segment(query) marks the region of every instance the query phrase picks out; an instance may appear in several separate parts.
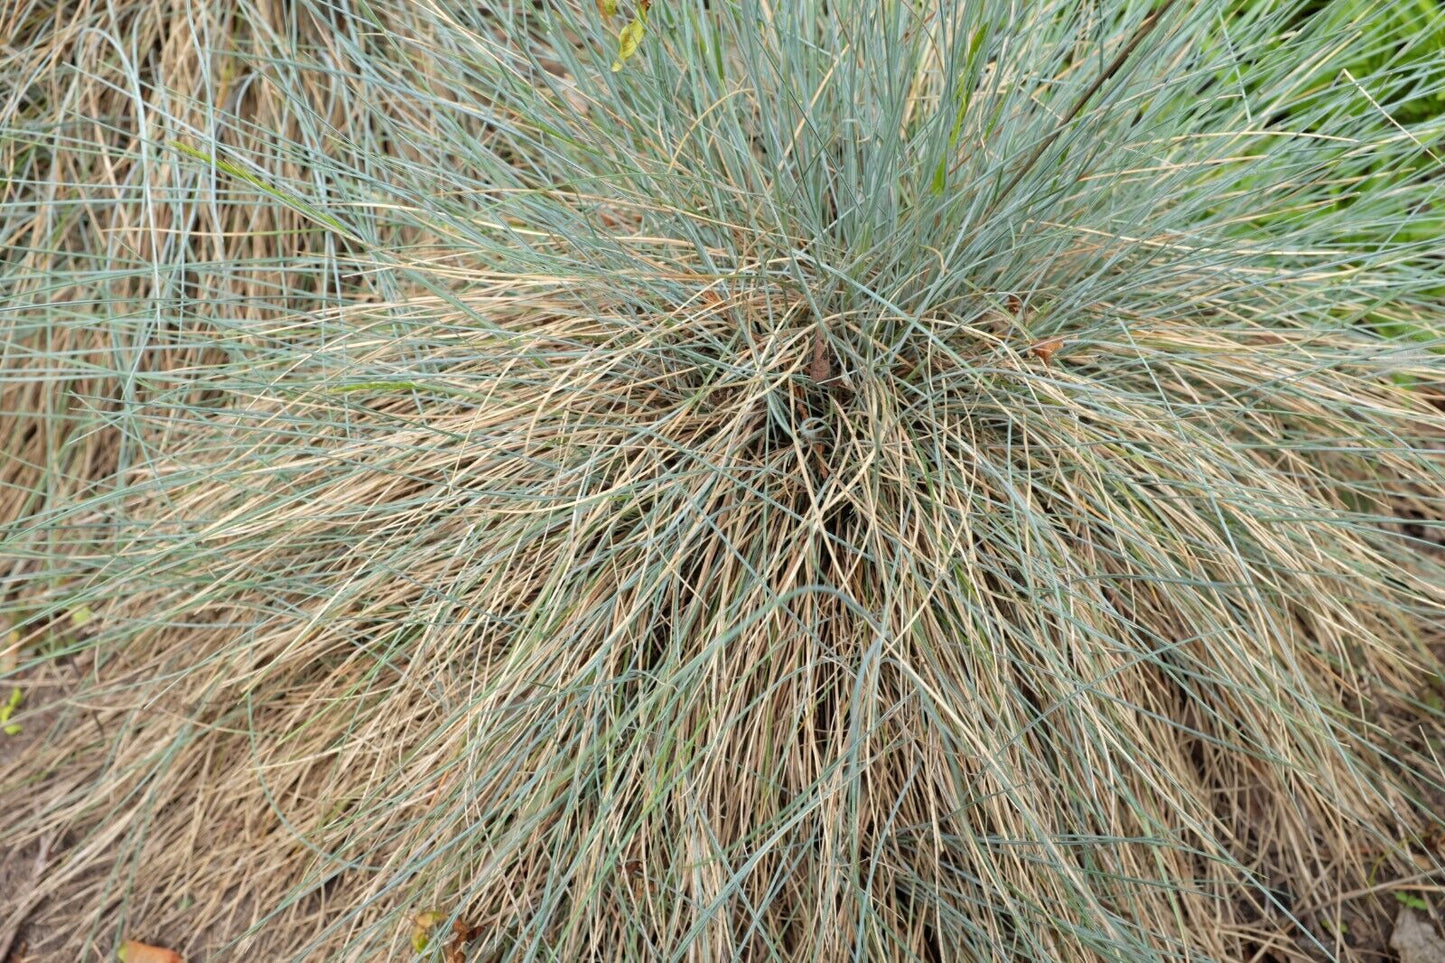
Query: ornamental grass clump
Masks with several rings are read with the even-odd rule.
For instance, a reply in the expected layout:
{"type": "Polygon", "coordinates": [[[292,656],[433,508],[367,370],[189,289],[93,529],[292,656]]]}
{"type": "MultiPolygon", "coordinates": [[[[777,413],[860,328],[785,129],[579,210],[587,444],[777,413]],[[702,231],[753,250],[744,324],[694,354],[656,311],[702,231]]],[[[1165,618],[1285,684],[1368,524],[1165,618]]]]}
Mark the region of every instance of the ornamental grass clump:
{"type": "Polygon", "coordinates": [[[1361,902],[1439,872],[1440,630],[1445,615],[1441,211],[1443,121],[1415,109],[1445,89],[1445,64],[1409,56],[1416,26],[1363,3],[1351,17],[1278,4],[710,0],[485,5],[403,0],[117,4],[80,1],[21,8],[4,59],[4,435],[0,515],[10,675],[29,690],[3,778],[10,845],[46,855],[24,913],[32,953],[92,960],[132,936],[204,959],[731,960],[1142,960],[1351,958],[1377,923],[1361,902]]]}

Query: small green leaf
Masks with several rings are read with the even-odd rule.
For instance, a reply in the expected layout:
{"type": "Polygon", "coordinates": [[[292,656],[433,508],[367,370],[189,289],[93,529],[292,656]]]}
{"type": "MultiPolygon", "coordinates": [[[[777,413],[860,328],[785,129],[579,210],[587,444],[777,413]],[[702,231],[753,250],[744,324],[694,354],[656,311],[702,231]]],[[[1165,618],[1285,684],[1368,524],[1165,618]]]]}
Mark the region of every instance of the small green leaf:
{"type": "Polygon", "coordinates": [[[70,621],[74,627],[79,628],[90,622],[93,617],[93,612],[88,605],[82,605],[70,612],[70,621]]]}
{"type": "Polygon", "coordinates": [[[930,189],[933,194],[937,195],[941,195],[944,191],[946,183],[946,177],[948,160],[945,156],[939,163],[933,176],[930,189]]]}
{"type": "Polygon", "coordinates": [[[1403,905],[1410,908],[1422,911],[1429,911],[1428,903],[1422,898],[1412,893],[1398,891],[1394,894],[1397,901],[1403,905]]]}
{"type": "Polygon", "coordinates": [[[599,11],[604,18],[610,18],[616,14],[618,5],[617,0],[596,0],[597,7],[599,11]]]}
{"type": "Polygon", "coordinates": [[[19,735],[22,730],[20,725],[9,721],[14,712],[19,706],[23,698],[23,691],[18,687],[13,687],[6,702],[0,706],[0,731],[9,736],[19,735]]]}
{"type": "Polygon", "coordinates": [[[414,920],[414,926],[411,936],[411,944],[415,952],[423,952],[430,943],[430,931],[445,918],[440,911],[427,911],[417,915],[414,920]]]}
{"type": "Polygon", "coordinates": [[[625,62],[635,54],[644,35],[647,16],[647,8],[645,4],[640,8],[636,17],[623,28],[619,35],[619,45],[617,57],[611,67],[612,72],[619,72],[623,67],[625,62]]]}

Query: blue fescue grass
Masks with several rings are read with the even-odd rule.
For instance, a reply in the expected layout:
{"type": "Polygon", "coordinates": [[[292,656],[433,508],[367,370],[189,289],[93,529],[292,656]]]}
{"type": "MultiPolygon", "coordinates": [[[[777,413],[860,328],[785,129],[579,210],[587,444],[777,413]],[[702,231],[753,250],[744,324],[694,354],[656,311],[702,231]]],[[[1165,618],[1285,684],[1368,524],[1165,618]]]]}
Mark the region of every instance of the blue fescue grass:
{"type": "Polygon", "coordinates": [[[106,953],[137,930],[200,954],[300,959],[442,958],[453,920],[481,927],[468,959],[1241,959],[1257,951],[1346,958],[1357,949],[1331,921],[1344,895],[1439,869],[1426,844],[1442,774],[1417,736],[1440,723],[1428,697],[1442,612],[1440,147],[1445,122],[1410,110],[1445,89],[1445,65],[1388,55],[1420,26],[1380,6],[885,2],[652,4],[638,49],[612,70],[633,6],[307,3],[23,9],[6,63],[4,237],[5,583],[13,668],[56,683],[54,724],[28,741],[3,785],[34,800],[13,839],[60,841],[42,950],[106,953]],[[419,913],[444,920],[410,951],[419,913]]]}

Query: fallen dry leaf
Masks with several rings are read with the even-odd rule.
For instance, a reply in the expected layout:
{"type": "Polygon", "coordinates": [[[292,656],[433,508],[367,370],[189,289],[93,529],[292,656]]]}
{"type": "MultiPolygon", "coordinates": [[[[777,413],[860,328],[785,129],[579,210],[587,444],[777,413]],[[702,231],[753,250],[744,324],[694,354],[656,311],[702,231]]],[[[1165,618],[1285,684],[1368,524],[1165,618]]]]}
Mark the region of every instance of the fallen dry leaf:
{"type": "Polygon", "coordinates": [[[1399,954],[1400,963],[1445,963],[1445,941],[1436,931],[1429,919],[1404,906],[1398,915],[1389,946],[1399,954]]]}
{"type": "Polygon", "coordinates": [[[1055,337],[1031,345],[1029,350],[1032,355],[1039,358],[1047,365],[1055,354],[1064,343],[1062,337],[1055,337]]]}
{"type": "Polygon", "coordinates": [[[453,936],[445,951],[445,963],[465,963],[466,955],[465,944],[478,938],[482,931],[480,927],[468,926],[462,919],[457,919],[453,925],[453,936]]]}
{"type": "Polygon", "coordinates": [[[829,379],[831,375],[831,364],[828,347],[824,336],[820,330],[815,338],[809,372],[811,379],[816,383],[821,384],[829,379]]]}
{"type": "Polygon", "coordinates": [[[178,952],[131,940],[127,940],[121,944],[117,954],[119,960],[123,963],[185,963],[183,958],[178,952]]]}

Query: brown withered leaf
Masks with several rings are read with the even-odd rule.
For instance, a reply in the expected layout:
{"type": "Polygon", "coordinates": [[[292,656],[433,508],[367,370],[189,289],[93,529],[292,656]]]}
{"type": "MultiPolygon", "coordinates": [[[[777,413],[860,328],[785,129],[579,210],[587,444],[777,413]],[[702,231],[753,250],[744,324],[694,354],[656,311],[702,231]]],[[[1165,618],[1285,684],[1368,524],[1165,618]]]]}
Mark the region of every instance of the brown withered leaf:
{"type": "Polygon", "coordinates": [[[1445,939],[1441,938],[1428,918],[1406,907],[1400,910],[1390,942],[1390,947],[1398,952],[1401,963],[1445,963],[1445,939]]]}
{"type": "Polygon", "coordinates": [[[122,943],[117,952],[117,957],[120,963],[184,963],[183,957],[175,951],[131,940],[127,940],[122,943]]]}
{"type": "Polygon", "coordinates": [[[453,924],[453,935],[445,951],[444,957],[445,963],[465,963],[466,957],[465,945],[469,942],[478,938],[482,933],[482,928],[478,926],[470,926],[461,919],[456,919],[453,924]]]}
{"type": "Polygon", "coordinates": [[[824,335],[820,329],[815,338],[812,358],[809,369],[809,374],[814,382],[821,384],[831,377],[832,369],[830,355],[824,335]]]}
{"type": "Polygon", "coordinates": [[[1031,345],[1028,351],[1031,355],[1040,359],[1047,365],[1055,354],[1065,343],[1062,337],[1054,337],[1031,345]]]}

